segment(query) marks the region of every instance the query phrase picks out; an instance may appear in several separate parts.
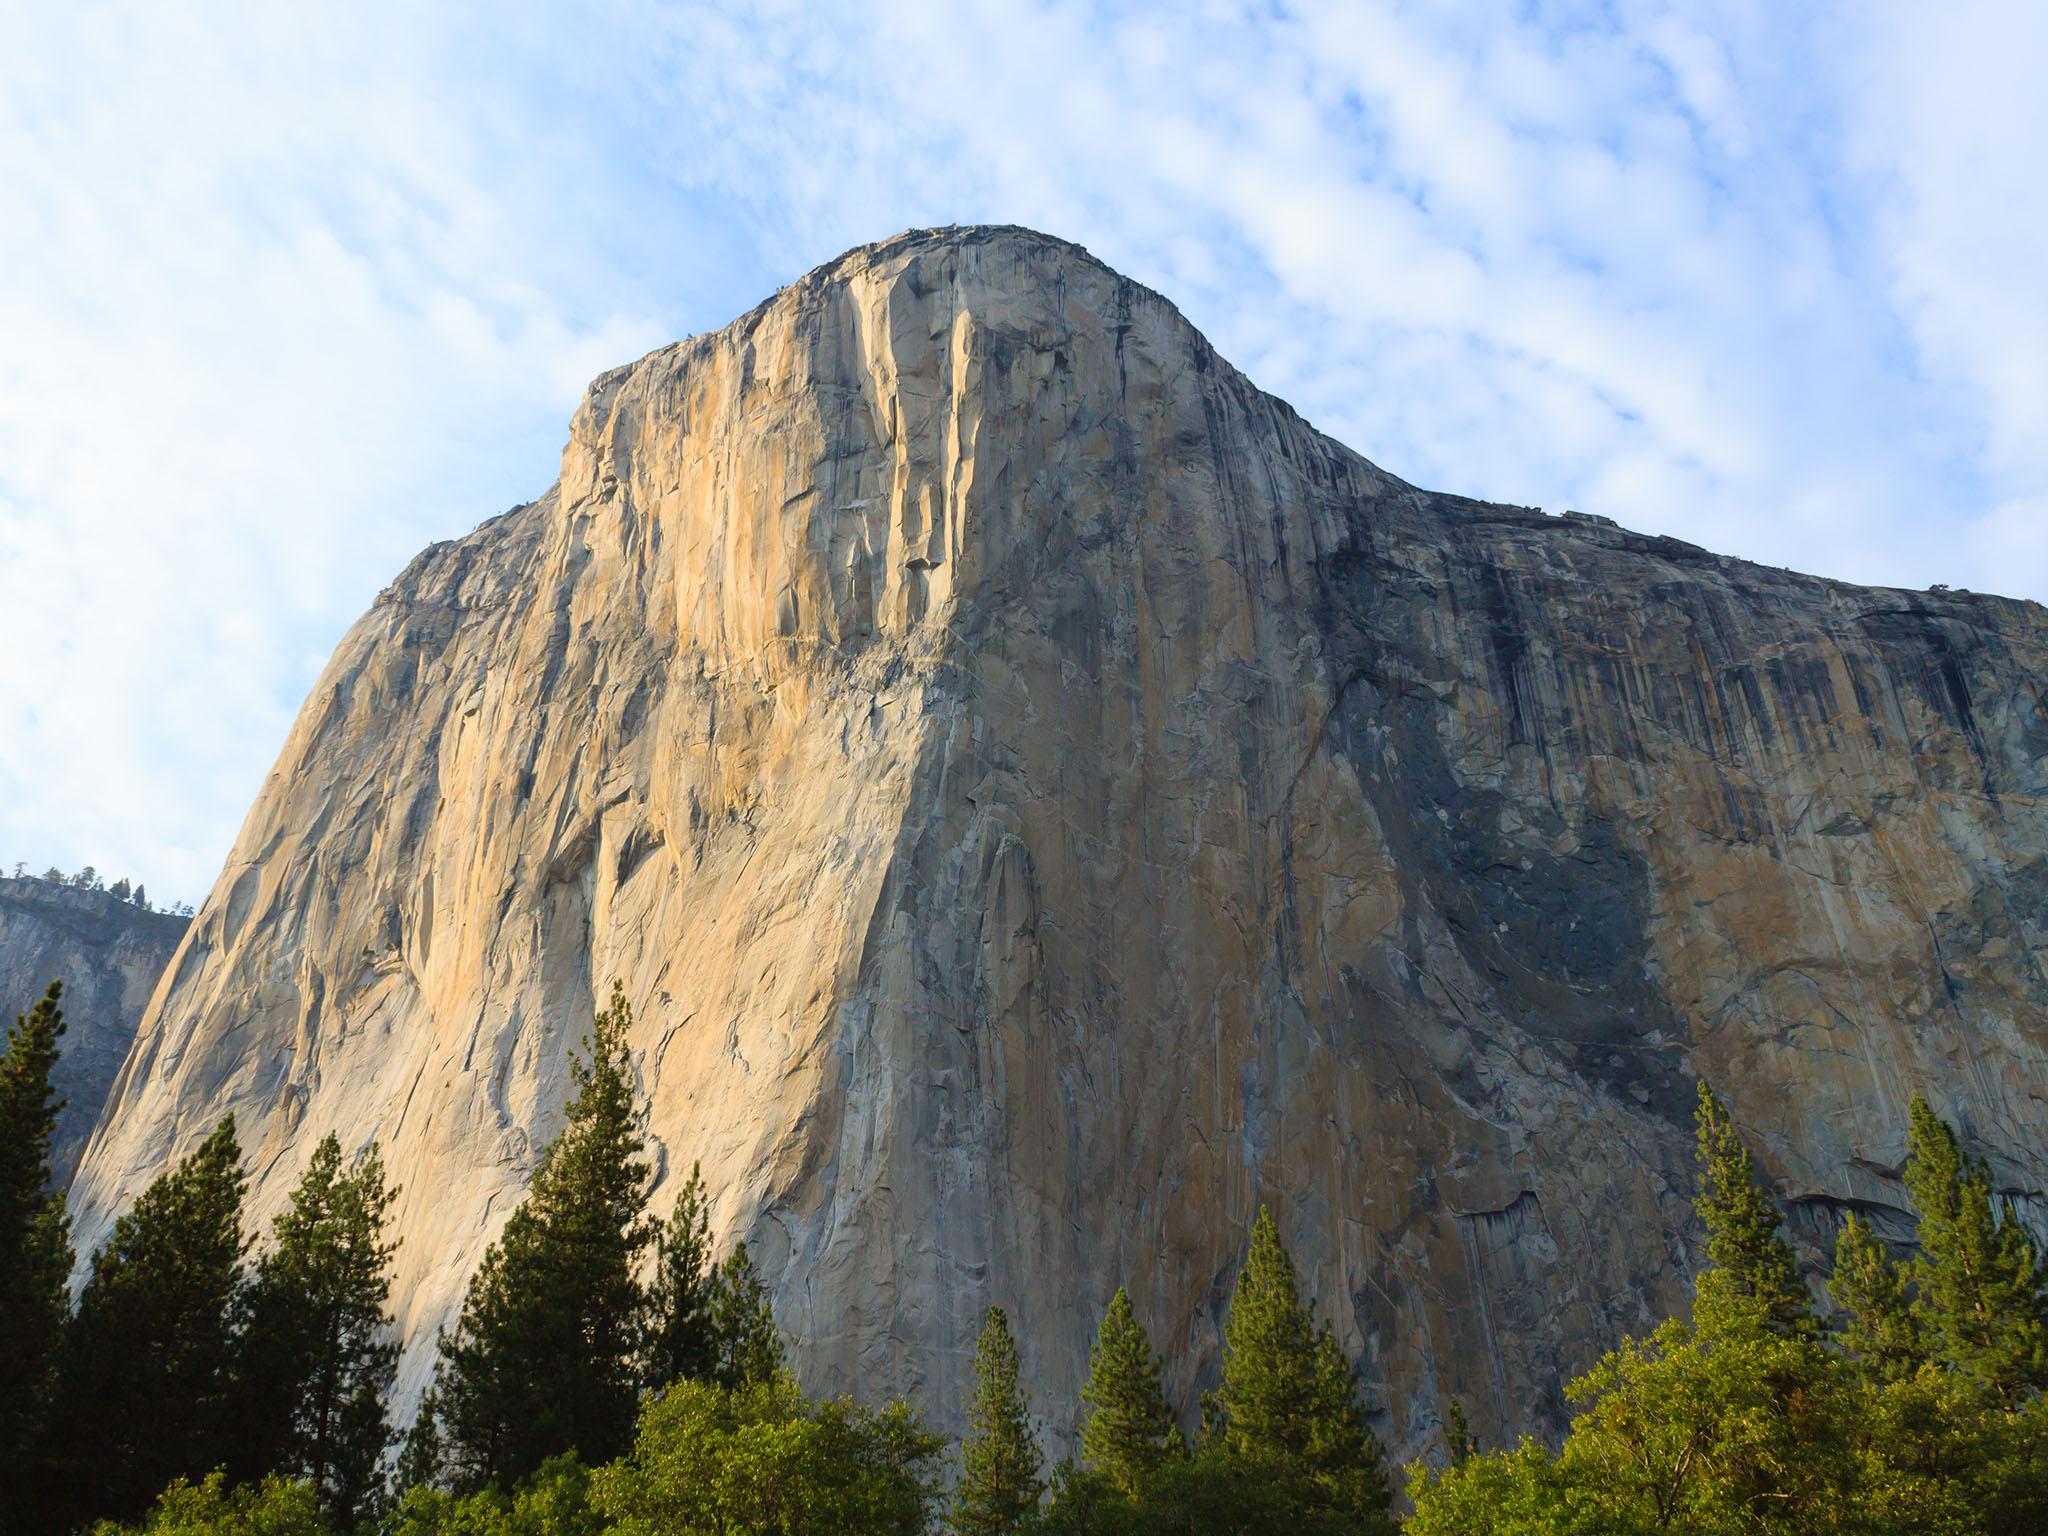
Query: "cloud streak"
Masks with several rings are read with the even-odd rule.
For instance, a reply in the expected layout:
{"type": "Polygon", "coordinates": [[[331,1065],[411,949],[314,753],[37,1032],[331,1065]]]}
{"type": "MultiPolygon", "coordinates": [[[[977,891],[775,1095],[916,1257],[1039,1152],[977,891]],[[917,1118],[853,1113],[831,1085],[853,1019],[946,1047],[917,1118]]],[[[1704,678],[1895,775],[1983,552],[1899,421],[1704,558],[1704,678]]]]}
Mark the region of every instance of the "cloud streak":
{"type": "Polygon", "coordinates": [[[199,895],[333,640],[411,553],[543,488],[583,381],[669,337],[715,326],[816,261],[908,225],[1002,219],[1065,234],[1171,296],[1256,380],[1398,475],[1464,494],[1590,510],[1753,558],[1859,580],[2048,593],[2048,217],[2031,161],[2048,128],[2032,79],[2048,50],[2043,13],[2023,4],[1782,7],[1733,3],[1111,7],[1056,0],[738,6],[615,1],[542,17],[373,4],[325,15],[226,5],[21,9],[0,80],[0,566],[13,638],[0,678],[0,856],[132,870],[162,894],[199,895]]]}

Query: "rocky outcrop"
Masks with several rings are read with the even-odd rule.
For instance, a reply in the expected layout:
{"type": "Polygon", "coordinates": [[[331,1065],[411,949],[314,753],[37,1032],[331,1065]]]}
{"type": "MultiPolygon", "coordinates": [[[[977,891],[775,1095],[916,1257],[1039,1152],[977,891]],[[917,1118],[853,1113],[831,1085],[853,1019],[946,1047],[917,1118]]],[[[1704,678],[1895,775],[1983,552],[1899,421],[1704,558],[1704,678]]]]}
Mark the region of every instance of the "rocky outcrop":
{"type": "Polygon", "coordinates": [[[1869,590],[1745,564],[1601,522],[1420,492],[1321,435],[1222,361],[1170,304],[1064,243],[1015,229],[919,232],[849,253],[730,325],[600,377],[576,414],[556,487],[411,565],[337,648],[146,1019],[75,1191],[87,1239],[226,1109],[239,1114],[266,1215],[326,1130],[381,1141],[403,1190],[398,1290],[414,1388],[467,1277],[560,1121],[569,1053],[612,977],[625,981],[667,1198],[701,1160],[722,1239],[748,1238],[813,1388],[908,1392],[956,1423],[982,1307],[1001,1301],[1030,1345],[1030,1386],[1057,1432],[1108,1294],[1125,1283],[1192,1406],[1257,1205],[1270,1203],[1399,1447],[1425,1444],[1454,1392],[1488,1437],[1558,1423],[1560,1377],[1685,1297],[1693,1076],[1720,1087],[1812,1242],[1846,1205],[1896,1209],[1906,1096],[1924,1090],[2037,1216],[2048,1168],[2047,614],[1996,597],[1869,590]]]}
{"type": "Polygon", "coordinates": [[[60,1185],[71,1179],[157,981],[188,926],[185,917],[145,910],[100,890],[81,888],[32,877],[0,878],[0,1008],[7,1024],[41,997],[51,980],[64,982],[65,1032],[52,1082],[63,1099],[52,1150],[53,1171],[60,1185]]]}

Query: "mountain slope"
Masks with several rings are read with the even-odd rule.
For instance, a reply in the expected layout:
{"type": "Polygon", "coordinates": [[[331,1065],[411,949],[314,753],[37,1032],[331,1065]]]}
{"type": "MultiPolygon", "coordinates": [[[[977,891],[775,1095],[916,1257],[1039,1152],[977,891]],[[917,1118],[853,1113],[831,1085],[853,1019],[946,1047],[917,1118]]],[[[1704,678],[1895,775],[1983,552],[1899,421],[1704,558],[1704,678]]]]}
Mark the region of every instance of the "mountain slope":
{"type": "Polygon", "coordinates": [[[599,378],[575,417],[558,484],[538,500],[419,557],[344,640],[307,704],[135,1045],[77,1186],[87,1238],[226,1108],[241,1116],[259,1210],[275,1208],[321,1134],[381,1139],[397,1180],[409,1385],[561,1115],[569,1050],[614,975],[631,996],[667,1199],[701,1159],[722,1236],[748,1238],[814,1388],[913,1391],[945,1422],[957,1417],[982,1307],[1009,1308],[1041,1411],[1059,1432],[1104,1301],[1126,1283],[1191,1404],[1253,1214],[1269,1202],[1400,1444],[1419,1444],[1454,1391],[1489,1436],[1558,1421],[1557,1377],[1679,1301],[1689,1264],[1691,1076],[1719,1086],[1813,1240],[1843,1204],[1898,1207],[1905,1097],[1917,1087],[1960,1121],[2037,1218],[2048,1120],[2044,612],[1993,598],[1865,590],[1743,564],[1601,524],[1418,492],[1317,433],[1226,365],[1170,305],[1067,244],[1013,228],[917,232],[847,254],[730,325],[599,378]]]}

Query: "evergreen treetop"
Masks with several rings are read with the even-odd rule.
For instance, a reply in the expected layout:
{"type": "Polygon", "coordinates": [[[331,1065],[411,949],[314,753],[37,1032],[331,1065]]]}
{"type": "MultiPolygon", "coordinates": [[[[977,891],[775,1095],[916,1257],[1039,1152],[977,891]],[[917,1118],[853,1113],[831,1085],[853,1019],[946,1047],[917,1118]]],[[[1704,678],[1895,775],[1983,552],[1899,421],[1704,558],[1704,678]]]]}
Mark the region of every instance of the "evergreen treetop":
{"type": "Polygon", "coordinates": [[[543,1155],[527,1198],[514,1212],[472,1277],[457,1328],[441,1340],[441,1364],[406,1453],[413,1469],[435,1467],[459,1489],[512,1485],[551,1458],[573,1451],[589,1463],[615,1456],[631,1439],[643,1364],[644,1298],[637,1279],[642,1254],[656,1235],[645,1214],[648,1176],[627,1041],[633,1015],[617,982],[608,1007],[593,1020],[589,1062],[571,1061],[575,1092],[564,1129],[543,1155]]]}
{"type": "Polygon", "coordinates": [[[1106,1475],[1122,1493],[1135,1497],[1156,1467],[1182,1444],[1160,1384],[1160,1368],[1124,1288],[1120,1287],[1111,1299],[1090,1352],[1090,1372],[1079,1397],[1087,1413],[1080,1433],[1083,1462],[1106,1475]]]}
{"type": "Polygon", "coordinates": [[[1230,1449],[1295,1455],[1305,1449],[1309,1431],[1303,1420],[1304,1406],[1313,1396],[1317,1334],[1311,1311],[1301,1300],[1295,1268],[1268,1210],[1262,1206],[1254,1225],[1249,1250],[1225,1319],[1222,1378],[1209,1404],[1217,1438],[1230,1449]]]}
{"type": "Polygon", "coordinates": [[[63,1025],[61,983],[52,982],[43,997],[13,1026],[0,1057],[0,1465],[17,1469],[17,1474],[0,1480],[0,1536],[30,1529],[38,1494],[24,1473],[36,1457],[45,1431],[63,1329],[69,1313],[67,1287],[72,1255],[64,1196],[54,1188],[49,1153],[60,1102],[50,1085],[63,1025]]]}
{"type": "Polygon", "coordinates": [[[1828,1282],[1829,1296],[1840,1313],[1838,1342],[1849,1357],[1878,1382],[1898,1381],[1914,1373],[1927,1358],[1922,1332],[1908,1300],[1907,1269],[1892,1259],[1867,1223],[1851,1211],[1837,1237],[1833,1266],[1828,1282]]]}
{"type": "Polygon", "coordinates": [[[774,1379],[784,1371],[784,1354],[771,1309],[767,1289],[755,1271],[744,1240],[712,1274],[705,1301],[712,1379],[729,1388],[761,1384],[774,1379]]]}
{"type": "Polygon", "coordinates": [[[1031,1428],[1028,1403],[1021,1386],[1019,1355],[1002,1307],[988,1308],[975,1356],[975,1384],[970,1403],[968,1432],[961,1449],[961,1473],[950,1518],[951,1528],[960,1536],[1004,1536],[1024,1529],[1036,1515],[1043,1488],[1041,1455],[1031,1428]]]}
{"type": "Polygon", "coordinates": [[[96,1255],[66,1342],[60,1381],[58,1444],[72,1465],[68,1493],[91,1501],[84,1513],[124,1518],[139,1515],[174,1477],[200,1477],[233,1458],[226,1398],[232,1382],[232,1330],[244,1248],[240,1213],[245,1185],[233,1117],[229,1116],[190,1154],[148,1187],[96,1255]]]}
{"type": "Polygon", "coordinates": [[[65,1026],[61,1003],[62,983],[53,981],[28,1013],[18,1016],[0,1055],[0,1243],[18,1243],[51,1198],[52,1182],[49,1155],[57,1117],[63,1106],[51,1083],[65,1026]]]}
{"type": "Polygon", "coordinates": [[[1792,1249],[1777,1234],[1783,1218],[1756,1171],[1751,1155],[1740,1139],[1724,1106],[1704,1079],[1699,1084],[1696,1116],[1699,1181],[1696,1209],[1707,1229],[1707,1251],[1711,1265],[1727,1273],[1737,1291],[1761,1300],[1773,1327],[1783,1334],[1811,1334],[1817,1327],[1808,1290],[1799,1276],[1792,1249]]]}
{"type": "Polygon", "coordinates": [[[1361,1530],[1388,1527],[1391,1499],[1381,1449],[1357,1398],[1355,1377],[1333,1334],[1315,1324],[1311,1307],[1301,1298],[1296,1272],[1269,1211],[1262,1207],[1253,1229],[1248,1255],[1225,1319],[1222,1379],[1210,1405],[1214,1439],[1226,1454],[1251,1463],[1295,1469],[1313,1486],[1318,1513],[1345,1519],[1361,1530]]]}
{"type": "Polygon", "coordinates": [[[1474,1454],[1475,1446],[1461,1401],[1454,1396],[1450,1402],[1445,1432],[1447,1455],[1451,1466],[1461,1466],[1474,1454]]]}
{"type": "Polygon", "coordinates": [[[1988,1390],[2009,1407],[2048,1383],[2048,1296],[2035,1246],[2017,1221],[2000,1219],[1994,1210],[1989,1171],[1983,1160],[1963,1154],[1953,1129],[1916,1094],[1911,1105],[1906,1183],[1918,1213],[1918,1253],[1911,1266],[1917,1292],[1911,1310],[1934,1353],[1966,1381],[1988,1390]]]}
{"type": "Polygon", "coordinates": [[[644,1377],[646,1387],[657,1391],[677,1381],[709,1379],[715,1372],[717,1351],[711,1312],[716,1268],[711,1259],[707,1202],[700,1170],[694,1164],[669,1218],[657,1236],[655,1273],[648,1295],[649,1315],[644,1377]]]}
{"type": "Polygon", "coordinates": [[[365,1515],[380,1483],[380,1463],[391,1437],[384,1404],[394,1375],[398,1348],[386,1307],[390,1288],[389,1262],[397,1244],[384,1241],[382,1230],[397,1190],[387,1187],[381,1158],[374,1144],[345,1165],[339,1140],[332,1132],[318,1144],[287,1209],[275,1219],[273,1247],[260,1259],[248,1290],[236,1386],[243,1426],[239,1447],[248,1476],[278,1471],[307,1481],[337,1526],[352,1527],[365,1515]]]}

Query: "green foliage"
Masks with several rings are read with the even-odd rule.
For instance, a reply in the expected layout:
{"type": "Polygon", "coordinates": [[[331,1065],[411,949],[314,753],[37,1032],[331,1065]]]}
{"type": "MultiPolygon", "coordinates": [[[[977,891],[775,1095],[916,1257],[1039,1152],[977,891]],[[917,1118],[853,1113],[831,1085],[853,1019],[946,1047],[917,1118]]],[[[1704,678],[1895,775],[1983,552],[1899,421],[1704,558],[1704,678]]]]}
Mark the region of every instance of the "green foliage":
{"type": "Polygon", "coordinates": [[[1821,1347],[1805,1334],[1784,1332],[1785,1317],[1771,1294],[1758,1294],[1728,1270],[1709,1270],[1699,1278],[1692,1326],[1668,1322],[1646,1342],[1629,1341],[1567,1390],[1570,1400],[1587,1405],[1559,1458],[1566,1477],[1616,1516],[1647,1522],[1650,1528],[1767,1529],[1774,1510],[1837,1505],[1845,1496],[1844,1464],[1838,1453],[1839,1417],[1828,1359],[1821,1347]]]}
{"type": "Polygon", "coordinates": [[[951,1528],[963,1536],[999,1536],[1024,1529],[1037,1511],[1043,1488],[1041,1456],[1030,1423],[1028,1403],[1020,1383],[1020,1361],[1003,1309],[990,1306],[977,1344],[974,1388],[969,1407],[969,1430],[961,1450],[961,1474],[951,1513],[951,1528]]]}
{"type": "Polygon", "coordinates": [[[48,1158],[57,1114],[62,1106],[50,1084],[64,1027],[60,983],[53,981],[42,999],[17,1020],[0,1055],[0,1465],[16,1469],[14,1476],[0,1478],[0,1534],[32,1529],[38,1493],[28,1470],[38,1464],[68,1306],[67,1281],[73,1259],[63,1193],[55,1189],[48,1158]]]}
{"type": "Polygon", "coordinates": [[[1976,1385],[1931,1364],[1912,1375],[1878,1385],[1856,1371],[1855,1448],[1864,1482],[1863,1504],[1883,1516],[1872,1528],[1890,1531],[1962,1531],[1994,1536],[2035,1536],[2048,1526],[2048,1417],[2039,1398],[2017,1413],[2007,1413],[1976,1385]]]}
{"type": "Polygon", "coordinates": [[[1339,1519],[1360,1530],[1390,1528],[1390,1496],[1381,1449],[1358,1400],[1353,1372],[1328,1329],[1316,1326],[1310,1306],[1300,1296],[1296,1272],[1269,1212],[1262,1208],[1253,1230],[1248,1256],[1225,1322],[1222,1380],[1210,1403],[1213,1439],[1225,1454],[1251,1464],[1287,1470],[1301,1489],[1301,1522],[1339,1519]]]}
{"type": "Polygon", "coordinates": [[[1451,1466],[1461,1466],[1473,1455],[1476,1448],[1460,1400],[1455,1397],[1451,1399],[1446,1427],[1446,1450],[1451,1466]]]}
{"type": "Polygon", "coordinates": [[[462,1496],[419,1485],[411,1486],[381,1527],[380,1536],[601,1536],[608,1528],[603,1516],[589,1503],[589,1474],[572,1454],[547,1460],[511,1494],[489,1487],[462,1496]]]}
{"type": "Polygon", "coordinates": [[[1699,1181],[1696,1209],[1708,1232],[1707,1250],[1710,1263],[1730,1276],[1734,1288],[1763,1302],[1772,1327],[1782,1333],[1812,1334],[1816,1327],[1809,1292],[1799,1276],[1791,1249],[1777,1234],[1783,1220],[1721,1102],[1704,1081],[1699,1082],[1696,1114],[1699,1181]]]}
{"type": "Polygon", "coordinates": [[[1037,1536],[1122,1536],[1132,1529],[1133,1516],[1143,1495],[1125,1491],[1110,1474],[1098,1468],[1086,1467],[1070,1458],[1056,1464],[1048,1481],[1045,1502],[1034,1527],[1037,1536]]]}
{"type": "Polygon", "coordinates": [[[656,1235],[644,1216],[648,1178],[627,1044],[632,1012],[616,982],[609,1007],[594,1019],[589,1063],[572,1062],[576,1091],[564,1130],[544,1154],[530,1191],[472,1277],[457,1328],[441,1340],[441,1364],[406,1455],[409,1470],[443,1476],[459,1491],[514,1485],[551,1458],[573,1451],[594,1462],[618,1454],[632,1436],[640,1376],[643,1299],[636,1277],[641,1255],[656,1235]]]}
{"type": "Polygon", "coordinates": [[[712,1308],[713,1287],[717,1276],[710,1255],[707,1201],[699,1169],[694,1164],[669,1219],[658,1234],[655,1274],[648,1296],[649,1319],[644,1370],[645,1386],[657,1390],[675,1381],[706,1379],[713,1375],[718,1363],[712,1308]]]}
{"type": "Polygon", "coordinates": [[[1269,1536],[1352,1536],[1352,1532],[1388,1529],[1372,1523],[1359,1524],[1316,1504],[1299,1468],[1274,1458],[1230,1452],[1211,1442],[1162,1461],[1145,1479],[1136,1495],[1127,1494],[1098,1472],[1064,1466],[1055,1474],[1051,1498],[1042,1517],[1043,1536],[1269,1536]]]}
{"type": "MultiPolygon", "coordinates": [[[[1713,1263],[1698,1276],[1691,1315],[1623,1343],[1566,1390],[1578,1413],[1563,1444],[1478,1453],[1458,1401],[1446,1415],[1447,1468],[1410,1467],[1408,1536],[2029,1536],[2048,1528],[2048,1294],[2036,1251],[1951,1129],[1916,1100],[1906,1181],[1921,1220],[1918,1257],[1901,1266],[1856,1217],[1844,1223],[1829,1284],[1838,1328],[1820,1331],[1771,1202],[1718,1100],[1701,1091],[1698,1199],[1713,1263]]],[[[703,1184],[694,1170],[659,1238],[645,1221],[645,1178],[623,1038],[628,1015],[615,989],[562,1134],[478,1277],[400,1468],[405,1495],[375,1524],[380,1536],[794,1536],[928,1531],[942,1446],[900,1403],[880,1412],[805,1399],[786,1372],[766,1293],[743,1245],[713,1266],[703,1184]],[[637,1287],[634,1259],[657,1242],[653,1283],[637,1287]],[[587,1473],[572,1451],[593,1446],[617,1458],[587,1473]]],[[[390,1200],[374,1150],[345,1168],[336,1138],[322,1142],[247,1291],[239,1353],[229,1351],[241,1252],[239,1159],[231,1121],[142,1197],[100,1254],[63,1352],[53,1446],[69,1449],[61,1504],[27,1529],[63,1529],[95,1514],[142,1515],[151,1489],[176,1476],[139,1529],[185,1536],[309,1536],[365,1521],[391,1369],[382,1221],[390,1200]],[[248,1473],[283,1467],[305,1479],[188,1483],[222,1459],[248,1473]]],[[[1161,1366],[1121,1289],[1103,1316],[1083,1393],[1082,1458],[1055,1470],[1048,1497],[1008,1319],[991,1307],[983,1328],[950,1528],[974,1536],[1353,1536],[1394,1531],[1382,1458],[1332,1330],[1318,1325],[1269,1213],[1261,1211],[1224,1327],[1224,1360],[1202,1444],[1183,1444],[1161,1390],[1161,1366]]],[[[51,1202],[47,1192],[47,1067],[58,1031],[54,994],[0,1056],[0,1211],[17,1246],[51,1202]]],[[[17,1476],[19,1510],[38,1484],[17,1476]]]]}
{"type": "Polygon", "coordinates": [[[1991,1391],[2007,1408],[2016,1408],[2027,1394],[2048,1385],[2048,1310],[2041,1267],[2032,1242],[2016,1221],[2000,1221],[1993,1209],[1988,1169],[1981,1160],[1963,1155],[1953,1130],[1916,1095],[1912,1103],[1906,1183],[1919,1217],[1913,1312],[1938,1358],[1967,1381],[1991,1391]]]}
{"type": "Polygon", "coordinates": [[[1907,1270],[1891,1258],[1870,1228],[1852,1212],[1838,1235],[1828,1292],[1839,1313],[1839,1342],[1845,1353],[1877,1382],[1895,1382],[1915,1373],[1927,1358],[1925,1344],[1907,1294],[1907,1270]]]}
{"type": "Polygon", "coordinates": [[[145,1519],[130,1528],[103,1522],[94,1536],[115,1536],[131,1530],[143,1536],[330,1536],[312,1487],[275,1475],[231,1489],[217,1470],[196,1485],[181,1477],[160,1493],[145,1519]]]}
{"type": "Polygon", "coordinates": [[[1847,1426],[1835,1363],[1813,1338],[1782,1331],[1782,1315],[1727,1271],[1710,1269],[1700,1277],[1693,1324],[1668,1321],[1646,1340],[1627,1340],[1567,1391],[1583,1409],[1555,1457],[1527,1440],[1512,1451],[1470,1456],[1442,1472],[1411,1468],[1409,1536],[1482,1530],[1502,1532],[1753,1532],[1866,1528],[1810,1523],[1858,1508],[1859,1470],[1844,1433],[1847,1426]],[[1493,1524],[1474,1524],[1489,1509],[1493,1524]]]}
{"type": "Polygon", "coordinates": [[[744,1241],[712,1274],[705,1301],[711,1359],[710,1377],[725,1387],[741,1387],[769,1382],[784,1370],[784,1357],[765,1286],[754,1270],[744,1241]]]}
{"type": "Polygon", "coordinates": [[[2019,1536],[2048,1528],[2048,1405],[2032,1372],[2041,1289],[2032,1249],[1994,1215],[1984,1168],[1961,1155],[1952,1132],[1916,1100],[1907,1183],[1921,1217],[1921,1253],[1909,1269],[1894,1264],[1865,1224],[1851,1218],[1840,1234],[1830,1292],[1841,1314],[1838,1335],[1825,1340],[1803,1319],[1803,1296],[1788,1287],[1789,1254],[1775,1254],[1778,1215],[1763,1197],[1716,1102],[1702,1092],[1701,1191],[1717,1265],[1700,1274],[1691,1323],[1667,1322],[1646,1340],[1626,1342],[1568,1390],[1581,1411],[1555,1455],[1532,1443],[1437,1470],[1411,1467],[1409,1536],[1485,1531],[1510,1536],[1562,1533],[1857,1533],[1861,1536],[2019,1536]]]}
{"type": "Polygon", "coordinates": [[[231,1382],[231,1331],[243,1250],[241,1206],[245,1183],[231,1115],[195,1151],[152,1184],[117,1223],[107,1244],[96,1255],[68,1337],[61,1369],[56,1443],[67,1501],[80,1516],[138,1517],[173,1478],[202,1476],[231,1457],[225,1397],[231,1382]]]}
{"type": "Polygon", "coordinates": [[[1113,1486],[1134,1497],[1162,1461],[1181,1448],[1181,1439],[1160,1385],[1160,1368],[1141,1326],[1137,1323],[1127,1291],[1120,1287],[1112,1298],[1090,1352],[1090,1373],[1080,1395],[1087,1414],[1081,1430],[1082,1457],[1088,1466],[1105,1474],[1113,1486]]]}
{"type": "Polygon", "coordinates": [[[1533,1440],[1524,1439],[1514,1450],[1465,1458],[1438,1472],[1419,1460],[1408,1468],[1408,1494],[1413,1510],[1401,1526],[1402,1536],[1562,1536],[1568,1533],[1623,1533],[1654,1528],[1603,1518],[1585,1507],[1551,1453],[1533,1440]]]}
{"type": "Polygon", "coordinates": [[[900,1402],[876,1413],[847,1402],[808,1402],[785,1376],[728,1390],[707,1382],[681,1381],[645,1405],[634,1444],[626,1456],[592,1475],[591,1502],[623,1536],[916,1536],[928,1526],[937,1495],[937,1468],[944,1441],[926,1431],[900,1402]]]}
{"type": "Polygon", "coordinates": [[[360,1522],[381,1486],[380,1462],[391,1436],[383,1402],[392,1382],[398,1350],[386,1310],[390,1286],[388,1264],[396,1245],[383,1242],[383,1223],[397,1191],[387,1188],[381,1159],[374,1144],[345,1167],[339,1140],[331,1133],[318,1145],[287,1210],[276,1218],[273,1247],[260,1260],[247,1293],[236,1386],[239,1425],[237,1466],[258,1473],[274,1470],[309,1480],[331,1518],[343,1528],[360,1522]]]}

